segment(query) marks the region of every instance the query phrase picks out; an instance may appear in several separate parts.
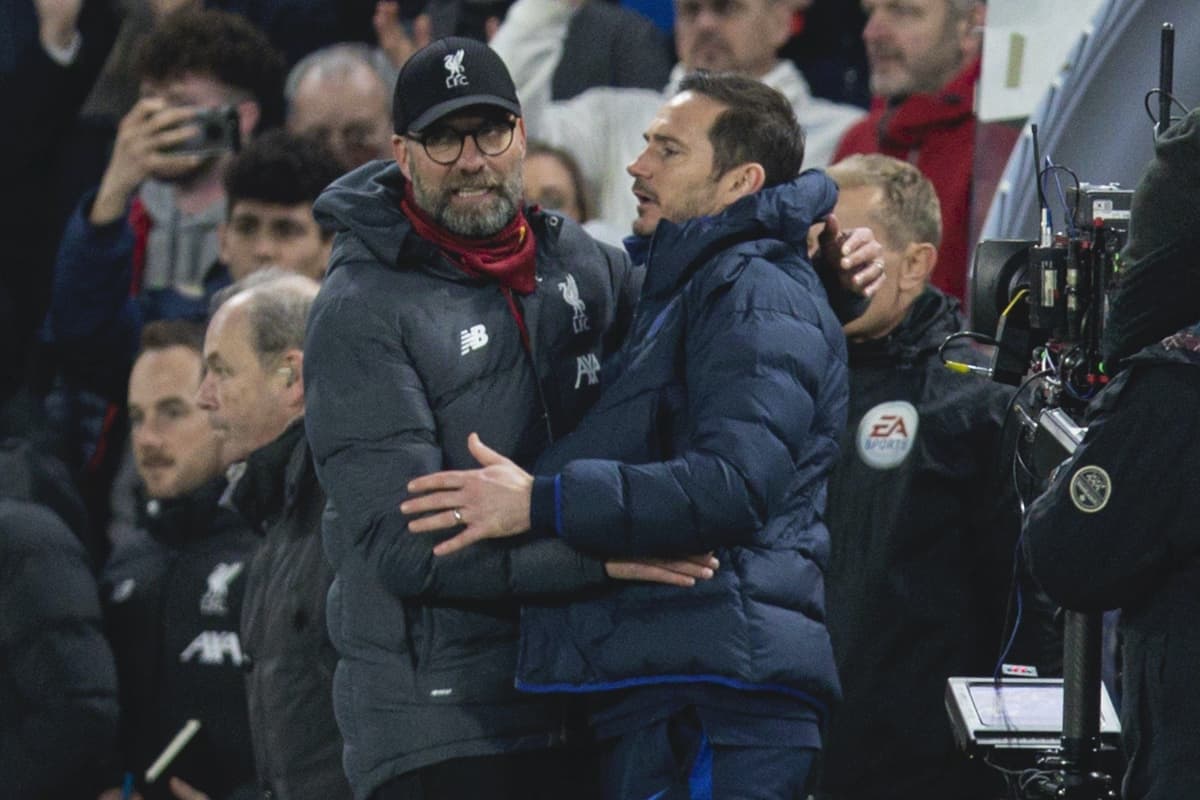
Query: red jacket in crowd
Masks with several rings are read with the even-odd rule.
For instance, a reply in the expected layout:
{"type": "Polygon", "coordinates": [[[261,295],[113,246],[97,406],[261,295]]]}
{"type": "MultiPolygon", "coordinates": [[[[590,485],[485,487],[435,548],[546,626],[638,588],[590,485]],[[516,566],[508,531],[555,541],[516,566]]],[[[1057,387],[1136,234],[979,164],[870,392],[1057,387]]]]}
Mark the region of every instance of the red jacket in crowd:
{"type": "Polygon", "coordinates": [[[875,98],[869,115],[846,132],[835,154],[834,162],[855,153],[881,153],[913,163],[929,178],[936,190],[942,209],[943,233],[937,265],[931,278],[933,285],[954,296],[964,300],[967,282],[973,165],[975,148],[976,122],[973,109],[975,91],[981,71],[979,60],[975,60],[936,93],[914,94],[893,105],[880,96],[875,98]]]}

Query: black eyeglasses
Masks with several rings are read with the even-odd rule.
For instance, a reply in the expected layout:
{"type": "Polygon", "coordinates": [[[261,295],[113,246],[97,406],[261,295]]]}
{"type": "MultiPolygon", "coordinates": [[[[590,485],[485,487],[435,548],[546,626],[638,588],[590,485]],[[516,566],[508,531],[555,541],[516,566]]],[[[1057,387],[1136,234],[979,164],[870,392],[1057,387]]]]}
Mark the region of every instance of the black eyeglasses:
{"type": "Polygon", "coordinates": [[[508,150],[514,140],[515,119],[510,118],[506,120],[488,121],[472,130],[460,130],[447,126],[436,127],[423,134],[409,134],[409,137],[421,143],[429,158],[440,165],[447,166],[454,163],[462,154],[466,137],[471,137],[479,151],[485,156],[499,156],[508,150]]]}

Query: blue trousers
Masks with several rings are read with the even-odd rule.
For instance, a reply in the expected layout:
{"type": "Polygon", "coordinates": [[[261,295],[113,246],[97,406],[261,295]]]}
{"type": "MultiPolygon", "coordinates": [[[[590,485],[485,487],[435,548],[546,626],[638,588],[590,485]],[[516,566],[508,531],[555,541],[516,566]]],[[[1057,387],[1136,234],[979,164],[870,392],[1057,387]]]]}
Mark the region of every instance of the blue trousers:
{"type": "Polygon", "coordinates": [[[667,719],[619,737],[602,754],[604,800],[804,800],[809,776],[817,751],[809,747],[792,747],[780,742],[762,746],[727,745],[712,741],[692,708],[688,708],[667,719]]]}

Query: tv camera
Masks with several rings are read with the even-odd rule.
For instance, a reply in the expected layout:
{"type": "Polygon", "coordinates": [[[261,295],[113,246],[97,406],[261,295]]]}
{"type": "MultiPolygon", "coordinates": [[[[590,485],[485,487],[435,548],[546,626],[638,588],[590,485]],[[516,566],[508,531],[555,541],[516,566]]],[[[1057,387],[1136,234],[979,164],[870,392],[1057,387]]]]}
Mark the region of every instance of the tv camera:
{"type": "MultiPolygon", "coordinates": [[[[1041,159],[1034,125],[1033,146],[1040,215],[1038,240],[992,240],[979,243],[972,263],[970,331],[952,335],[969,337],[993,346],[990,364],[985,367],[949,362],[947,367],[1018,386],[1011,409],[1021,423],[1012,471],[1024,512],[1024,496],[1043,487],[1052,470],[1075,451],[1086,432],[1083,412],[1108,381],[1101,347],[1105,317],[1122,277],[1122,254],[1129,232],[1132,191],[1116,185],[1083,183],[1072,170],[1041,159]],[[1062,211],[1060,227],[1055,228],[1048,195],[1052,186],[1062,211]],[[1031,390],[1026,406],[1019,401],[1027,388],[1031,390]]],[[[1112,778],[1102,770],[1113,763],[1121,731],[1116,712],[1100,679],[1101,616],[1064,611],[1064,678],[1058,679],[1027,677],[949,678],[944,699],[959,746],[1017,778],[1015,789],[1023,798],[1117,799],[1112,778]],[[1009,754],[1012,763],[1028,765],[1033,753],[1035,766],[1017,770],[1003,769],[991,759],[993,754],[1009,754]]],[[[1171,125],[1174,28],[1168,23],[1161,29],[1160,86],[1146,95],[1147,109],[1154,93],[1159,99],[1156,135],[1171,125]]]]}

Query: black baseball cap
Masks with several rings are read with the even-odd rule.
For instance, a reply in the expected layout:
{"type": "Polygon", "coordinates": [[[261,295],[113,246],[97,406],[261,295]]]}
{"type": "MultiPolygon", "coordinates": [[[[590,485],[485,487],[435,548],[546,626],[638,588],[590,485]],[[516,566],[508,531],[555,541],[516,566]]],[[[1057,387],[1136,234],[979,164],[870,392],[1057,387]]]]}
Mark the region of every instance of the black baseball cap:
{"type": "Polygon", "coordinates": [[[514,83],[504,62],[492,49],[482,42],[467,37],[447,37],[433,42],[416,53],[402,67],[396,83],[393,101],[394,132],[401,135],[411,132],[420,132],[433,123],[451,113],[470,106],[495,106],[520,117],[521,111],[514,83]]]}

